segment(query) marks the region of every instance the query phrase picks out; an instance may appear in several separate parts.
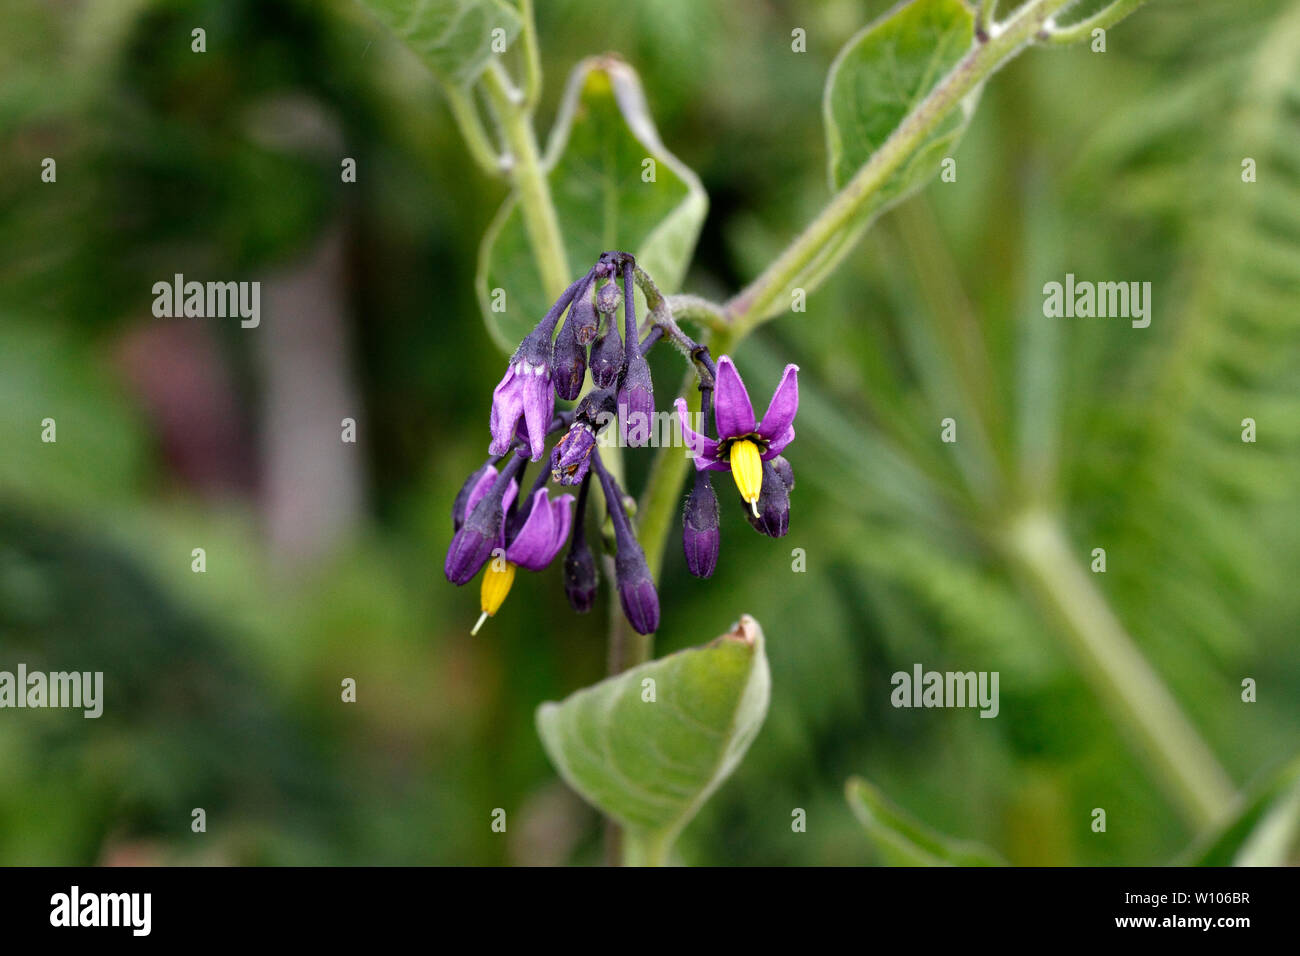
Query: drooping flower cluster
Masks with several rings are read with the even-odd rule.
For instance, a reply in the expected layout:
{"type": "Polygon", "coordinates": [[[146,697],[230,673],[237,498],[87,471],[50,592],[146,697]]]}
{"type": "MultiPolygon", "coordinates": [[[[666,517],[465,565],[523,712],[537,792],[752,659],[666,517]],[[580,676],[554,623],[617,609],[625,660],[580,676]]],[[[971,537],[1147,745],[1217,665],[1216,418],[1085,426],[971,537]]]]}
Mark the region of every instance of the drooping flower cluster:
{"type": "Polygon", "coordinates": [[[515,351],[494,393],[489,421],[491,457],[466,480],[453,505],[453,536],[445,562],[445,575],[453,584],[465,585],[482,570],[481,613],[473,633],[502,606],[519,567],[541,572],[570,541],[563,568],[565,593],[572,607],[583,614],[594,605],[598,582],[597,560],[587,533],[588,492],[594,475],[599,484],[613,537],[612,571],[624,613],[634,630],[647,635],[659,627],[659,600],[654,578],[629,516],[627,496],[601,458],[598,438],[615,421],[624,446],[639,447],[652,443],[655,415],[653,384],[645,352],[664,337],[688,355],[698,375],[704,431],[693,430],[684,398],[675,400],[683,438],[697,470],[685,503],[682,541],[688,570],[698,578],[712,575],[720,549],[720,510],[709,472],[730,470],[752,526],[769,537],[787,533],[794,472],[781,453],[794,437],[793,421],[798,407],[797,366],[788,364],[762,421],[756,421],[748,393],[732,360],[724,355],[714,364],[706,347],[691,340],[674,322],[652,282],[627,253],[606,252],[587,274],[570,285],[515,351]],[[651,311],[652,330],[640,339],[635,310],[635,289],[638,284],[661,306],[651,311]],[[526,465],[544,457],[548,438],[558,434],[549,459],[525,498],[518,495],[526,465]],[[547,481],[579,487],[578,496],[549,493],[547,481]],[[578,402],[571,410],[556,411],[556,398],[578,402]],[[622,335],[616,318],[620,303],[624,310],[622,335]],[[709,419],[716,421],[717,438],[709,437],[709,419]],[[583,395],[589,372],[591,388],[583,395]]]}

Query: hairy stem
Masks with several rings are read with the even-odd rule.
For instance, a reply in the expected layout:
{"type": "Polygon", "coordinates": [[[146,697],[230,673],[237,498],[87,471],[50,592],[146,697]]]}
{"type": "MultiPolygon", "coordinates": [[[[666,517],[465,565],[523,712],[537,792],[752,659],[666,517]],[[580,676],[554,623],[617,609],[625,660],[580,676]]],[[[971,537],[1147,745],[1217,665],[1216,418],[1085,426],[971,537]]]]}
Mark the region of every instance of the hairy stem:
{"type": "Polygon", "coordinates": [[[1053,14],[1067,7],[1074,0],[1029,0],[986,41],[976,43],[971,50],[887,139],[814,220],[759,277],[726,304],[738,338],[778,311],[776,304],[786,298],[810,266],[815,265],[830,248],[843,245],[845,237],[853,232],[856,218],[866,203],[925,141],[962,99],[1007,61],[1031,43],[1053,14]]]}
{"type": "Polygon", "coordinates": [[[484,88],[494,108],[502,136],[509,152],[509,171],[544,288],[548,296],[558,295],[569,283],[569,272],[561,231],[524,96],[511,84],[500,64],[494,62],[484,73],[484,88]]]}
{"type": "Polygon", "coordinates": [[[1115,0],[1111,4],[1089,17],[1076,23],[1061,27],[1049,25],[1047,31],[1046,42],[1054,44],[1066,45],[1090,38],[1094,29],[1106,29],[1123,19],[1143,4],[1147,0],[1115,0]]]}

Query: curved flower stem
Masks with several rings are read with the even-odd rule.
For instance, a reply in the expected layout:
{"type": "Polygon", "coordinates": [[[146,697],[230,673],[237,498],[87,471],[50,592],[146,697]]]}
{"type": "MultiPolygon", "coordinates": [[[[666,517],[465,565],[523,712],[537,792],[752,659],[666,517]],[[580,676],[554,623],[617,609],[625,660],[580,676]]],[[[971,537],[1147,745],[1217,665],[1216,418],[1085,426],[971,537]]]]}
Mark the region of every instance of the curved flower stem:
{"type": "Polygon", "coordinates": [[[486,132],[470,92],[462,88],[447,86],[446,91],[449,107],[465,142],[471,157],[486,175],[496,178],[501,177],[504,173],[502,158],[486,132]]]}
{"type": "Polygon", "coordinates": [[[1007,21],[994,30],[987,42],[977,43],[956,66],[903,121],[813,221],[761,275],[726,304],[736,334],[741,337],[778,311],[777,303],[789,295],[812,265],[825,266],[818,261],[830,250],[846,251],[845,237],[852,234],[860,211],[912,154],[924,143],[948,114],[960,104],[961,100],[1008,60],[1030,43],[1053,15],[1075,0],[1029,0],[1007,21]]]}
{"type": "Polygon", "coordinates": [[[569,272],[562,235],[530,117],[526,97],[511,84],[500,64],[493,62],[483,74],[484,88],[494,109],[502,137],[509,152],[508,175],[513,184],[531,246],[548,296],[558,295],[569,282],[569,272]]]}
{"type": "Polygon", "coordinates": [[[1045,28],[1046,36],[1042,38],[1044,42],[1057,45],[1066,45],[1090,38],[1093,30],[1100,28],[1104,30],[1117,23],[1142,5],[1147,0],[1115,0],[1110,5],[1081,21],[1061,27],[1049,23],[1045,28]]]}
{"type": "Polygon", "coordinates": [[[523,46],[524,84],[524,110],[530,114],[534,111],[539,100],[542,87],[542,70],[538,43],[533,0],[520,0],[519,11],[522,23],[521,38],[523,46]]]}

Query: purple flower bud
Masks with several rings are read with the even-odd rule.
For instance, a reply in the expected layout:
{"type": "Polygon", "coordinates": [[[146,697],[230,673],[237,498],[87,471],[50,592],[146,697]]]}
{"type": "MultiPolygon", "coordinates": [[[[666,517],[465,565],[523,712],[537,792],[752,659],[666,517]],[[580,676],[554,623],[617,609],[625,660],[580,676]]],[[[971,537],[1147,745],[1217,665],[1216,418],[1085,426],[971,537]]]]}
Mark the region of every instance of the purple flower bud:
{"type": "Polygon", "coordinates": [[[586,347],[578,340],[572,313],[559,332],[554,344],[552,363],[555,393],[563,400],[575,400],[581,391],[587,363],[586,347]]]}
{"type": "Polygon", "coordinates": [[[719,508],[717,498],[706,471],[697,471],[694,485],[686,500],[684,512],[683,543],[687,566],[691,574],[699,578],[709,578],[716,568],[720,545],[719,508]]]}
{"type": "Polygon", "coordinates": [[[654,396],[649,365],[638,350],[631,355],[618,394],[618,408],[624,441],[631,447],[640,447],[648,444],[651,436],[654,412],[654,396]]]}
{"type": "Polygon", "coordinates": [[[642,354],[637,334],[634,291],[634,262],[627,256],[622,266],[624,302],[624,348],[626,365],[618,394],[618,402],[623,439],[627,445],[635,448],[649,443],[654,411],[654,400],[650,369],[642,354]]]}
{"type": "Polygon", "coordinates": [[[658,596],[644,553],[635,536],[624,508],[622,493],[614,479],[596,457],[595,463],[614,528],[616,545],[615,570],[620,600],[625,615],[631,625],[639,634],[650,634],[658,628],[660,613],[658,596]]]}
{"type": "Polygon", "coordinates": [[[660,616],[658,596],[643,553],[635,538],[631,538],[628,546],[620,542],[615,564],[620,601],[625,615],[634,630],[643,635],[652,633],[658,628],[660,616]]]}
{"type": "Polygon", "coordinates": [[[620,296],[620,292],[617,285],[611,281],[600,286],[596,293],[595,304],[596,310],[601,314],[608,317],[614,316],[618,307],[620,296]]]}
{"type": "MultiPolygon", "coordinates": [[[[775,538],[783,537],[788,532],[789,518],[789,487],[781,475],[780,470],[772,461],[763,462],[762,488],[756,504],[758,516],[754,516],[752,507],[746,506],[747,519],[754,528],[762,533],[775,538]]],[[[790,476],[793,481],[792,470],[790,476]]]]}
{"type": "Polygon", "coordinates": [[[591,347],[589,363],[592,379],[598,388],[610,388],[615,385],[624,367],[625,355],[617,324],[611,317],[606,328],[596,339],[591,347]]]}
{"type": "Polygon", "coordinates": [[[587,346],[595,339],[598,328],[598,319],[593,302],[593,291],[588,287],[580,291],[571,306],[565,324],[573,326],[577,343],[582,346],[587,346]]]}
{"type": "Polygon", "coordinates": [[[572,608],[579,613],[586,613],[592,608],[597,594],[598,576],[595,558],[589,546],[585,532],[585,517],[586,501],[590,480],[585,480],[579,493],[570,546],[564,561],[564,583],[566,596],[572,608]]]}

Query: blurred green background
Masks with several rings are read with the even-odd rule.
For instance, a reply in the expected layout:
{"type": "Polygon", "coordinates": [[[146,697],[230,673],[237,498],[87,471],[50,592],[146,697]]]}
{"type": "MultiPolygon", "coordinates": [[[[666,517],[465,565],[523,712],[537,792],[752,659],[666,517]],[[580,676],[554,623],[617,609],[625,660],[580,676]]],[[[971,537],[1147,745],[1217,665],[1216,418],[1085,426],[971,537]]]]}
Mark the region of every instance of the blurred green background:
{"type": "MultiPolygon", "coordinates": [[[[552,773],[533,729],[533,710],[603,676],[605,607],[579,618],[565,604],[557,569],[520,577],[502,612],[471,640],[478,585],[458,591],[442,578],[451,499],[485,454],[490,393],[505,364],[479,318],[472,283],[479,239],[504,192],[471,164],[433,79],[350,0],[0,0],[0,669],[104,670],[105,716],[58,711],[0,711],[0,863],[536,864],[600,860],[601,822],[552,773]],[[189,278],[262,280],[263,326],[242,331],[236,320],[154,319],[151,286],[180,272],[189,278]],[[338,441],[343,416],[359,421],[357,445],[338,441]],[[341,157],[357,159],[357,183],[340,183],[341,157]],[[43,418],[57,420],[57,444],[39,441],[43,418]],[[189,831],[193,807],[207,810],[207,833],[189,831]],[[357,703],[340,702],[342,678],[357,680],[357,703]],[[207,53],[189,50],[195,26],[207,29],[207,53]],[[57,159],[57,183],[39,180],[45,156],[57,159]],[[508,810],[508,833],[490,830],[495,807],[508,810]],[[207,573],[190,571],[194,547],[206,549],[207,573]]],[[[745,760],[680,840],[681,860],[709,864],[858,864],[876,859],[842,798],[845,778],[862,773],[918,818],[1026,864],[1164,863],[1194,837],[988,538],[989,525],[1031,499],[1059,511],[1081,562],[1105,546],[1109,568],[1095,583],[1240,786],[1295,755],[1300,714],[1300,350],[1300,19],[1295,2],[1154,3],[1110,31],[1106,49],[1031,50],[992,79],[958,153],[958,174],[882,218],[827,286],[743,345],[737,360],[765,405],[781,361],[801,364],[800,437],[787,453],[798,478],[788,539],[762,539],[726,506],[719,574],[704,583],[687,576],[674,532],[662,585],[661,653],[704,642],[748,611],[766,628],[774,688],[769,718],[745,760]],[[999,670],[1002,714],[892,709],[889,676],[918,662],[934,670],[999,670]],[[1041,286],[1065,276],[1153,283],[1153,324],[1043,318],[1041,286]],[[938,440],[940,418],[974,421],[1008,481],[990,501],[965,492],[912,499],[895,461],[959,490],[968,474],[938,440]],[[1240,702],[1242,678],[1258,680],[1258,703],[1240,702]],[[1091,832],[1091,808],[1107,809],[1108,833],[1091,832]],[[1258,161],[1258,182],[1241,183],[1242,157],[1258,161]],[[807,573],[791,573],[791,548],[807,550],[807,573]],[[1259,442],[1239,440],[1244,417],[1257,419],[1259,442]],[[794,807],[808,810],[807,833],[790,831],[794,807]]],[[[586,54],[616,50],[640,73],[665,143],[704,180],[712,206],[684,289],[722,299],[752,278],[828,198],[820,93],[834,53],[887,2],[553,1],[537,10],[546,81],[539,131],[544,135],[569,69],[586,54]],[[791,52],[791,29],[807,30],[807,53],[791,52]]],[[[677,370],[656,364],[662,408],[677,370]]]]}

